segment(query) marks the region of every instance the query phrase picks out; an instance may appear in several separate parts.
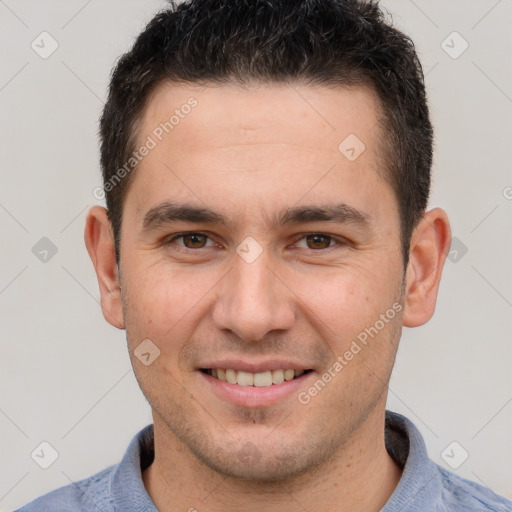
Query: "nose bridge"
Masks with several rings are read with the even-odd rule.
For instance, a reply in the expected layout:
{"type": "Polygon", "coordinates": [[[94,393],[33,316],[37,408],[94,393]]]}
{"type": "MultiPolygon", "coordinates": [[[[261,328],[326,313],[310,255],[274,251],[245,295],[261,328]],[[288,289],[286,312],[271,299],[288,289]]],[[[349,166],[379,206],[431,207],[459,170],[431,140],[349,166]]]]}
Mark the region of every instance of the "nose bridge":
{"type": "Polygon", "coordinates": [[[229,329],[246,341],[257,341],[261,339],[269,332],[276,329],[283,330],[291,328],[295,316],[292,303],[286,287],[276,276],[272,268],[271,256],[266,249],[253,261],[245,259],[237,254],[234,259],[234,267],[222,284],[214,310],[214,321],[218,329],[229,329]]]}

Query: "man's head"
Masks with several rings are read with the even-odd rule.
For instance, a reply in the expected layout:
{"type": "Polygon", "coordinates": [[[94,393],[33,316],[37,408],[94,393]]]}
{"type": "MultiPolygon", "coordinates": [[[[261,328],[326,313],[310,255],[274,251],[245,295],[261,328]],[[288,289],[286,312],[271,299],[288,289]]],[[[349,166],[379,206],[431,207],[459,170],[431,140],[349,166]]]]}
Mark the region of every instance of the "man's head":
{"type": "Polygon", "coordinates": [[[104,315],[112,325],[125,329],[135,374],[152,408],[156,431],[184,457],[193,453],[195,464],[232,477],[262,481],[282,480],[318,467],[341,452],[371,456],[383,418],[388,385],[402,327],[422,325],[432,316],[450,233],[443,210],[424,212],[428,196],[432,137],[419,65],[408,38],[384,24],[376,5],[353,2],[213,2],[201,0],[158,15],[117,66],[102,121],[102,163],[106,183],[135,151],[142,158],[107,194],[108,212],[97,206],[88,215],[85,239],[98,276],[104,315]],[[296,370],[297,378],[280,384],[281,370],[296,370]],[[238,379],[238,385],[221,381],[227,369],[227,380],[238,379]]]}
{"type": "Polygon", "coordinates": [[[101,121],[101,161],[108,210],[115,237],[118,261],[120,256],[120,238],[124,201],[139,164],[134,152],[145,141],[140,138],[140,122],[153,92],[164,82],[221,84],[229,83],[302,84],[330,86],[366,86],[378,96],[376,129],[380,130],[380,164],[377,170],[395,193],[400,215],[402,252],[406,266],[411,233],[427,206],[432,158],[432,128],[429,118],[421,67],[410,39],[387,24],[376,2],[348,0],[231,1],[205,0],[174,5],[154,18],[137,39],[132,49],[120,59],[113,73],[108,98],[101,121]]]}

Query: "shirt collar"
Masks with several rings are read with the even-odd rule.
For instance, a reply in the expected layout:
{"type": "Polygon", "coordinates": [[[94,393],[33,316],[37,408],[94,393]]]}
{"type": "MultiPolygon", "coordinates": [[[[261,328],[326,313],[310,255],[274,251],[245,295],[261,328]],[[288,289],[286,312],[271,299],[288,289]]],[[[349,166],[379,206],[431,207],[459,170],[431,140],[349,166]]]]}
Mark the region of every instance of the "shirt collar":
{"type": "Polygon", "coordinates": [[[129,512],[131,511],[158,512],[146,490],[142,478],[142,471],[150,465],[154,458],[154,436],[153,425],[151,424],[142,429],[138,433],[131,441],[122,460],[117,466],[113,472],[109,483],[110,487],[109,491],[117,510],[129,512]]]}
{"type": "MultiPolygon", "coordinates": [[[[410,512],[424,510],[423,506],[430,506],[432,497],[441,495],[441,484],[437,467],[428,457],[425,445],[421,434],[412,422],[402,415],[386,410],[385,429],[385,440],[388,453],[403,470],[402,476],[395,490],[381,512],[389,512],[397,510],[410,512]]],[[[112,500],[120,510],[132,511],[158,512],[146,491],[142,478],[142,471],[150,465],[154,458],[154,433],[152,424],[142,429],[131,441],[123,458],[113,472],[109,483],[112,500]]]]}
{"type": "Polygon", "coordinates": [[[403,470],[402,476],[397,486],[381,512],[390,512],[398,510],[405,512],[433,510],[433,497],[442,495],[442,484],[437,466],[429,459],[422,435],[412,422],[402,415],[386,410],[385,429],[385,440],[388,453],[403,470]]]}

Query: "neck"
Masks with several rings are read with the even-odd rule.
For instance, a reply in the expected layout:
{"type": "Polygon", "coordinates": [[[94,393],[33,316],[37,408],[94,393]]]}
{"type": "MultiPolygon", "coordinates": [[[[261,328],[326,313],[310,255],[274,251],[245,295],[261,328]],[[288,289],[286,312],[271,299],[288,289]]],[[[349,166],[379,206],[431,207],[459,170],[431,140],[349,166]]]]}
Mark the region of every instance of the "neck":
{"type": "Polygon", "coordinates": [[[257,483],[227,477],[217,473],[197,459],[169,430],[158,416],[154,414],[155,459],[152,465],[143,472],[143,481],[149,495],[160,512],[168,512],[179,509],[200,511],[206,508],[213,512],[243,510],[249,512],[259,512],[263,509],[269,512],[282,511],[283,506],[293,506],[309,510],[321,509],[326,512],[333,511],[341,512],[354,511],[377,512],[385,505],[401,478],[401,469],[396,465],[387,452],[384,440],[384,406],[372,413],[346,443],[323,465],[300,475],[288,481],[265,483],[257,483]]]}

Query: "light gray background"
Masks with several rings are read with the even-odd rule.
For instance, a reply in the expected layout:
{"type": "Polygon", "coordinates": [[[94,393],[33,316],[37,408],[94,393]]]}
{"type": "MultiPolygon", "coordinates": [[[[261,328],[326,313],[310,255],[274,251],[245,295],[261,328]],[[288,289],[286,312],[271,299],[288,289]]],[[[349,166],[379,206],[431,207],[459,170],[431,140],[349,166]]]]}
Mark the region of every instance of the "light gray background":
{"type": "MultiPolygon", "coordinates": [[[[0,296],[2,318],[0,370],[0,418],[1,440],[0,511],[8,511],[50,490],[85,477],[119,461],[133,435],[151,421],[150,410],[134,378],[126,348],[124,332],[112,328],[102,317],[95,274],[82,240],[86,209],[98,202],[91,191],[100,184],[97,137],[98,121],[113,63],[155,13],[165,4],[160,1],[48,1],[0,0],[1,73],[0,78],[1,125],[0,140],[2,183],[0,194],[0,218],[2,238],[0,296]],[[31,453],[43,441],[49,442],[60,455],[50,469],[41,469],[31,458],[31,453]],[[42,31],[48,31],[60,47],[44,60],[30,46],[42,31]],[[44,236],[55,244],[59,252],[44,264],[32,253],[33,246],[44,236]]],[[[511,244],[512,177],[511,172],[512,40],[512,0],[386,1],[382,3],[393,15],[394,21],[414,39],[425,70],[432,116],[436,131],[436,150],[431,207],[442,206],[450,216],[454,236],[468,249],[465,255],[458,249],[456,261],[447,261],[434,318],[423,328],[405,329],[395,371],[390,386],[389,407],[410,417],[424,434],[431,459],[448,468],[440,453],[454,440],[470,455],[455,472],[484,484],[512,499],[512,447],[511,244]],[[440,45],[455,30],[470,44],[464,53],[454,60],[440,45]]],[[[463,47],[453,34],[447,41],[452,53],[463,47]]]]}

